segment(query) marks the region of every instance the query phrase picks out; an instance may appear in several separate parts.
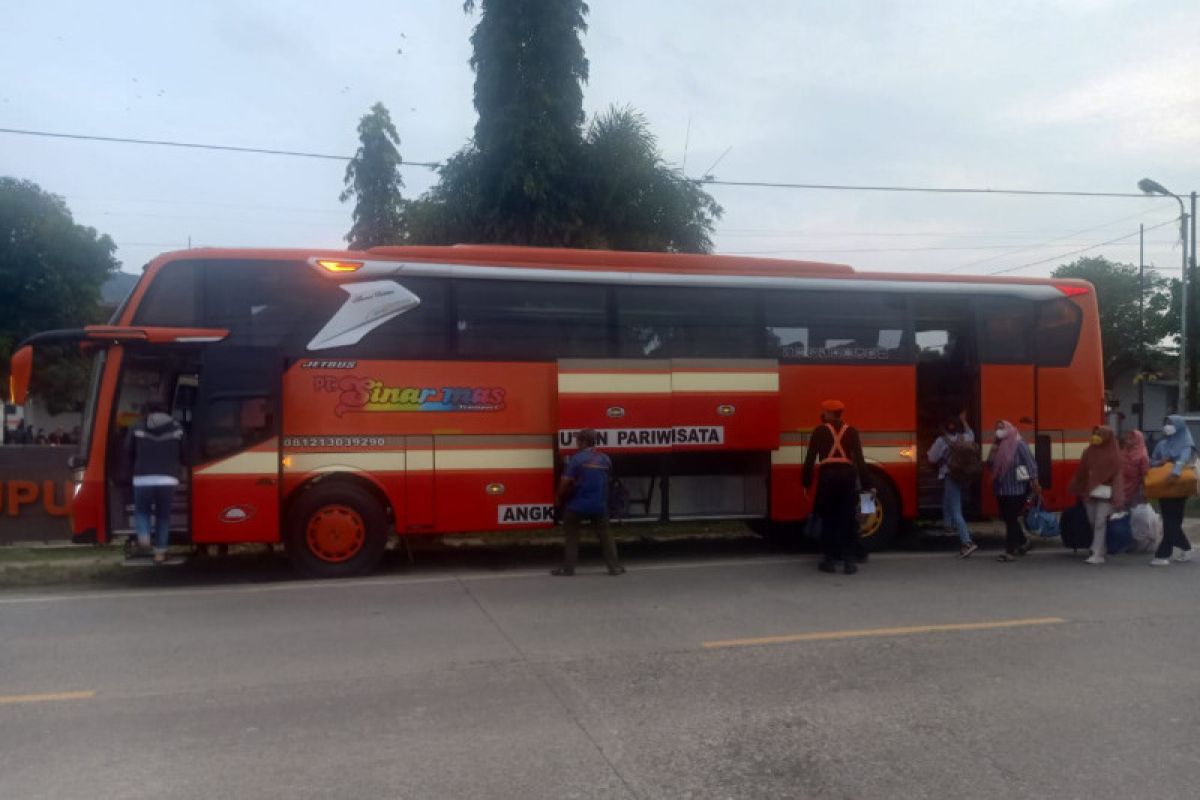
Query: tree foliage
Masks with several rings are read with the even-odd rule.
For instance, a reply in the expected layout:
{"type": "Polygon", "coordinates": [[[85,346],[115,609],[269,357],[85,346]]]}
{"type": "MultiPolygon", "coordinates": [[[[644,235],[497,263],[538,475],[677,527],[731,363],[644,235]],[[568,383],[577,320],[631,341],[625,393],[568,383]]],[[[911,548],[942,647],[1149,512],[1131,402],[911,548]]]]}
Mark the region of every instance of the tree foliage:
{"type": "Polygon", "coordinates": [[[387,108],[378,101],[362,118],[358,126],[360,145],[347,167],[344,179],[345,187],[339,197],[343,203],[354,197],[353,225],[345,238],[352,248],[360,249],[389,244],[402,244],[406,236],[404,204],[401,194],[403,183],[400,173],[401,156],[398,148],[400,140],[387,108]]]}
{"type": "MultiPolygon", "coordinates": [[[[71,328],[101,321],[100,292],[103,282],[119,268],[112,239],[74,221],[64,199],[45,191],[33,182],[0,176],[0,367],[7,374],[10,358],[16,345],[35,332],[58,328],[71,328]]],[[[51,414],[78,408],[84,396],[80,386],[87,376],[80,360],[71,356],[48,352],[40,361],[30,390],[44,402],[51,414]]]]}
{"type": "MultiPolygon", "coordinates": [[[[1076,278],[1090,281],[1096,289],[1104,360],[1105,385],[1111,388],[1119,374],[1141,366],[1139,331],[1139,300],[1140,290],[1139,271],[1136,265],[1114,262],[1102,257],[1085,257],[1055,269],[1053,276],[1059,278],[1076,278]]],[[[1166,343],[1179,337],[1178,281],[1171,281],[1148,268],[1145,281],[1145,345],[1149,369],[1154,369],[1163,363],[1166,353],[1166,343]]]]}
{"type": "Polygon", "coordinates": [[[589,72],[580,36],[586,29],[587,4],[576,0],[469,0],[463,7],[470,13],[478,4],[480,16],[471,40],[475,52],[470,62],[476,74],[474,102],[479,116],[472,142],[449,159],[440,172],[440,182],[409,208],[411,241],[434,244],[465,242],[700,252],[710,250],[713,223],[722,210],[701,187],[664,163],[644,117],[630,108],[613,108],[595,118],[585,132],[582,87],[589,72]]]}

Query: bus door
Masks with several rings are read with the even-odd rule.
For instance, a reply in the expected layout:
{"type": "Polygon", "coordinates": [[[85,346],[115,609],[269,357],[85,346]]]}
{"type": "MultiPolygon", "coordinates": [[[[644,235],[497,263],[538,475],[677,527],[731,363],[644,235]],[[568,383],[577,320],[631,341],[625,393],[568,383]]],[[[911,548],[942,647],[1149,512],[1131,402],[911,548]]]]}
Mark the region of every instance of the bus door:
{"type": "Polygon", "coordinates": [[[194,544],[279,541],[280,486],[280,394],[283,365],[282,355],[275,349],[239,347],[210,347],[202,355],[193,420],[191,485],[192,537],[194,544]]]}
{"type": "MultiPolygon", "coordinates": [[[[1015,425],[1033,452],[1037,427],[1035,366],[1032,357],[1033,305],[1030,301],[1014,297],[996,296],[975,299],[975,307],[980,359],[980,401],[981,413],[979,437],[986,455],[997,421],[1006,420],[1015,425]]],[[[982,506],[985,514],[996,515],[997,509],[993,492],[986,490],[982,492],[982,506]]],[[[985,489],[990,486],[990,475],[984,481],[985,489]]]]}

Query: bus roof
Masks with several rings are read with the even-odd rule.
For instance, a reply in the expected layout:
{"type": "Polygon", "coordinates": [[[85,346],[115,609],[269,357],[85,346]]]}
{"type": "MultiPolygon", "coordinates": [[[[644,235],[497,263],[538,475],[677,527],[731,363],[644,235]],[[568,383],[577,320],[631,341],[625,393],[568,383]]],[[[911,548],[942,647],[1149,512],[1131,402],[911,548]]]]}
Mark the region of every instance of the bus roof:
{"type": "Polygon", "coordinates": [[[430,263],[450,263],[481,266],[615,272],[708,275],[885,280],[892,282],[928,282],[973,284],[1050,285],[1074,294],[1092,290],[1091,284],[1083,280],[1016,276],[860,271],[843,264],[714,254],[659,253],[498,245],[459,244],[450,246],[385,246],[361,250],[202,248],[165,253],[152,260],[151,266],[179,259],[309,260],[316,258],[352,261],[358,260],[430,263]]]}

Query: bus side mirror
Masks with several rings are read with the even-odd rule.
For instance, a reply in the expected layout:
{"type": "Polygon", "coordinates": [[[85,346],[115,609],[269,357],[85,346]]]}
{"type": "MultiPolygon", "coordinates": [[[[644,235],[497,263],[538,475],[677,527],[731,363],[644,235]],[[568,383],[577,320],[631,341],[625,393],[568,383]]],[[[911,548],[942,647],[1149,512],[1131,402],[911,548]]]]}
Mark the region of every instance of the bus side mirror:
{"type": "Polygon", "coordinates": [[[1053,441],[1051,436],[1047,434],[1041,434],[1036,437],[1035,448],[1035,458],[1037,466],[1040,486],[1045,489],[1051,489],[1053,481],[1053,466],[1052,451],[1053,441]]]}
{"type": "Polygon", "coordinates": [[[10,359],[10,373],[9,400],[13,405],[23,406],[27,400],[33,364],[33,346],[25,345],[17,350],[10,359]]]}

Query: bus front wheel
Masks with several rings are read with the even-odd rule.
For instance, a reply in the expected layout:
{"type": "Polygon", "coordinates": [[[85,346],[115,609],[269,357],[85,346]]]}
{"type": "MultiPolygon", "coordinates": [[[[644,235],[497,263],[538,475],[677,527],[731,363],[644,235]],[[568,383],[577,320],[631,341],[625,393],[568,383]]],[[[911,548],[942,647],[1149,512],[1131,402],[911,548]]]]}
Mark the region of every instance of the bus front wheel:
{"type": "Polygon", "coordinates": [[[386,513],[374,496],[367,490],[350,482],[319,483],[300,496],[289,513],[286,534],[287,553],[292,565],[302,574],[313,577],[329,578],[358,576],[369,573],[378,563],[386,547],[388,526],[386,513]]]}

